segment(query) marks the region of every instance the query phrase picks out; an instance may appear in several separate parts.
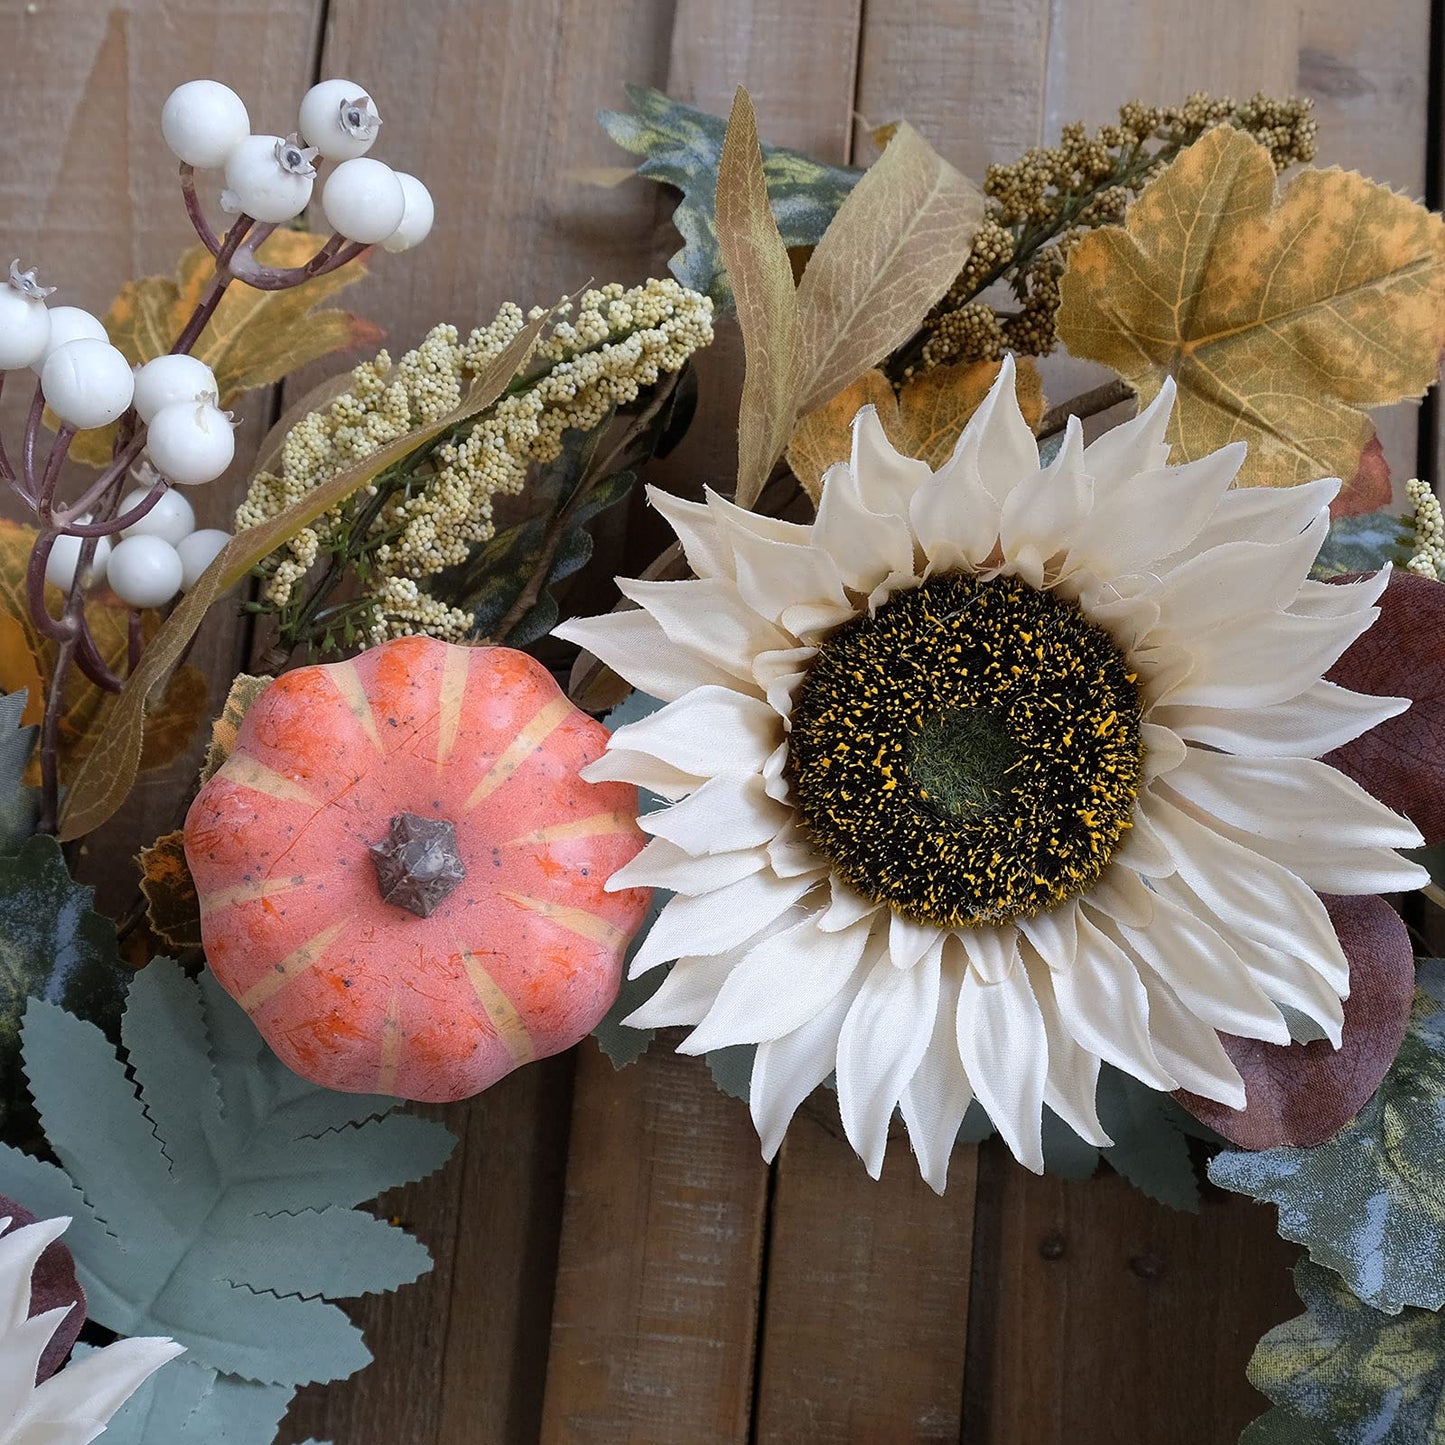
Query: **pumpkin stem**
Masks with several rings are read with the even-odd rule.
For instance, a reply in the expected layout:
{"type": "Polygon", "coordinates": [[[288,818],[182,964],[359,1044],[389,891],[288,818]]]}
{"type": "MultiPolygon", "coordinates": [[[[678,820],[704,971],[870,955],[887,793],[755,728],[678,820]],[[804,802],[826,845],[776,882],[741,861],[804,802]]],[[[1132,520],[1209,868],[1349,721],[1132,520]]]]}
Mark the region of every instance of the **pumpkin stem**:
{"type": "Polygon", "coordinates": [[[391,819],[388,836],[369,848],[375,865],[379,890],[382,899],[425,919],[453,892],[466,874],[459,854],[454,827],[450,821],[401,812],[391,819]]]}

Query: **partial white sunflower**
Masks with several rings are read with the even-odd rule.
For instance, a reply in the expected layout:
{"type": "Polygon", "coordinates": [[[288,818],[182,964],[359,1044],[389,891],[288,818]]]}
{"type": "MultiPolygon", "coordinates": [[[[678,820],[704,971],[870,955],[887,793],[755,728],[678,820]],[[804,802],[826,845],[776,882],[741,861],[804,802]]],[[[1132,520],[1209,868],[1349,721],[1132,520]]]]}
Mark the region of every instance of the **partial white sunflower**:
{"type": "MultiPolygon", "coordinates": [[[[84,1445],[100,1436],[113,1415],[152,1373],[183,1350],[170,1339],[141,1338],[118,1341],[68,1365],[37,1385],[36,1378],[42,1354],[71,1307],[62,1307],[30,1317],[31,1277],[43,1251],[64,1232],[71,1220],[62,1218],[36,1222],[0,1236],[0,1445],[84,1445]]],[[[3,1218],[0,1231],[10,1223],[3,1218]]]]}
{"type": "Polygon", "coordinates": [[[960,1119],[975,1096],[1021,1162],[1042,1169],[1041,1112],[1045,1102],[1085,1140],[1107,1146],[1094,1104],[1101,1059],[1159,1090],[1182,1088],[1242,1108],[1245,1088],[1216,1031],[1285,1044],[1291,1037],[1279,1004],[1311,1017],[1338,1046],[1349,967],[1317,893],[1354,894],[1417,888],[1427,876],[1393,850],[1419,844],[1417,830],[1318,758],[1408,705],[1338,689],[1322,675],[1374,619],[1387,574],[1344,586],[1308,580],[1339,482],[1231,491],[1243,443],[1182,466],[1167,466],[1171,384],[1144,413],[1085,447],[1076,421],[1046,468],[1017,405],[1011,360],[940,471],[895,452],[870,406],[855,418],[852,460],[827,472],[815,522],[799,526],[741,510],[712,493],[702,505],[650,494],[680,538],[696,581],[621,583],[638,608],[558,628],[666,707],[617,731],[587,778],[635,782],[673,803],[640,821],[654,839],[608,886],[654,886],[674,892],[632,963],[632,975],[677,960],[658,992],[628,1020],[640,1027],[694,1024],[685,1052],[757,1043],[750,1110],[770,1158],[800,1102],[834,1070],[846,1135],[876,1177],[897,1106],[927,1181],[941,1191],[960,1119]]]}

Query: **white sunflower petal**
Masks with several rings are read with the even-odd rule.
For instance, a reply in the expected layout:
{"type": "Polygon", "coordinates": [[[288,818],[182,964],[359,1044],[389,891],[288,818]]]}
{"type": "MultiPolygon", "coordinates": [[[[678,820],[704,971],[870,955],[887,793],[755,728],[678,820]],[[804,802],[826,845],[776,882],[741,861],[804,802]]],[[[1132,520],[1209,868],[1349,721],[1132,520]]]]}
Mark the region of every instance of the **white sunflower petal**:
{"type": "Polygon", "coordinates": [[[720,577],[731,578],[733,574],[731,547],[719,536],[716,517],[706,504],[688,501],[649,485],[646,490],[648,500],[664,517],[681,543],[688,565],[698,578],[720,577]]]}
{"type": "Polygon", "coordinates": [[[991,984],[1002,982],[1019,963],[1019,940],[1017,928],[1012,923],[997,926],[959,929],[953,935],[965,951],[970,970],[980,982],[991,984]]]}
{"type": "Polygon", "coordinates": [[[957,1012],[963,972],[968,965],[954,938],[945,939],[941,956],[939,992],[933,1035],[913,1076],[901,1094],[899,1105],[923,1179],[940,1195],[944,1192],[950,1159],[962,1121],[973,1096],[957,1047],[957,1012]]]}
{"type": "Polygon", "coordinates": [[[750,608],[798,640],[805,640],[810,633],[828,628],[853,616],[856,610],[845,591],[839,569],[829,554],[814,546],[759,537],[729,522],[737,571],[737,591],[750,608]]]}
{"type": "Polygon", "coordinates": [[[730,674],[710,660],[672,642],[653,617],[640,610],[629,609],[586,619],[572,619],[556,627],[552,634],[585,649],[641,691],[664,702],[672,702],[696,687],[711,685],[735,685],[730,674]]]}
{"type": "Polygon", "coordinates": [[[619,579],[620,591],[655,619],[662,631],[673,643],[700,657],[704,657],[727,674],[754,689],[756,657],[761,653],[791,648],[794,640],[775,624],[764,619],[744,601],[732,581],[713,579],[668,582],[619,579]]]}
{"type": "Polygon", "coordinates": [[[864,897],[836,875],[830,875],[828,880],[830,891],[830,902],[818,921],[818,926],[826,931],[837,931],[849,927],[863,918],[878,913],[883,906],[864,897]]]}
{"type": "Polygon", "coordinates": [[[1392,574],[1392,567],[1387,564],[1373,574],[1357,581],[1329,583],[1308,579],[1302,584],[1288,609],[1294,615],[1316,617],[1342,617],[1352,615],[1374,616],[1373,608],[1385,590],[1392,574]]]}
{"type": "Polygon", "coordinates": [[[696,1054],[731,1045],[763,1042],[795,1031],[830,1001],[856,968],[872,932],[868,921],[838,933],[823,933],[810,915],[744,950],[709,1012],[680,1048],[682,1052],[696,1054]]]}
{"type": "Polygon", "coordinates": [[[1220,498],[1213,516],[1194,542],[1192,551],[1203,551],[1225,542],[1242,541],[1276,542],[1301,531],[1320,510],[1329,508],[1341,486],[1339,479],[1324,479],[1281,488],[1259,487],[1232,488],[1220,498]]]}
{"type": "Polygon", "coordinates": [[[635,978],[654,966],[686,956],[723,954],[761,933],[803,897],[815,880],[805,878],[780,879],[766,868],[708,894],[692,898],[680,895],[672,898],[664,906],[633,958],[628,975],[635,978]]]}
{"type": "Polygon", "coordinates": [[[955,452],[955,456],[917,490],[907,512],[911,529],[933,572],[979,567],[996,549],[999,525],[999,503],[977,478],[977,456],[955,452]]]}
{"type": "Polygon", "coordinates": [[[1321,679],[1295,698],[1263,707],[1248,709],[1223,709],[1165,703],[1152,716],[1185,739],[1243,756],[1317,758],[1407,710],[1409,699],[1379,697],[1353,692],[1321,679]]]}
{"type": "Polygon", "coordinates": [[[954,463],[969,461],[986,492],[990,493],[1001,510],[1013,488],[1040,469],[1037,441],[1018,405],[1016,389],[1016,370],[1013,355],[1006,355],[1001,364],[999,374],[984,400],[966,423],[955,449],[954,463]]]}
{"type": "Polygon", "coordinates": [[[761,776],[724,775],[705,781],[696,792],[669,807],[642,815],[638,820],[640,828],[654,837],[664,838],[697,856],[765,845],[792,816],[791,812],[767,796],[761,776]]]}
{"type": "Polygon", "coordinates": [[[913,565],[913,540],[903,513],[880,514],[867,509],[854,470],[840,463],[824,474],[821,496],[813,529],[813,542],[832,557],[845,584],[857,592],[868,593],[894,573],[911,572],[913,565]]]}
{"type": "Polygon", "coordinates": [[[1098,1115],[1096,1099],[1101,1060],[1098,1055],[1081,1046],[1068,1030],[1054,992],[1055,974],[1036,960],[1029,960],[1027,967],[1047,1039],[1047,1071],[1044,1087],[1044,1102],[1065,1125],[1086,1142],[1102,1148],[1111,1146],[1115,1142],[1104,1129],[1098,1115]]]}
{"type": "Polygon", "coordinates": [[[668,764],[644,752],[633,752],[610,745],[602,756],[578,771],[584,781],[593,783],[614,782],[628,783],[671,801],[679,799],[696,789],[703,780],[692,774],[668,764]]]}
{"type": "Polygon", "coordinates": [[[990,1119],[1017,1159],[1035,1173],[1042,1173],[1042,1109],[1048,1070],[1048,1041],[1044,1022],[1024,967],[1018,965],[998,983],[982,983],[976,969],[970,967],[962,981],[957,1022],[957,1043],[970,1085],[990,1119]]]}
{"type": "Polygon", "coordinates": [[[767,861],[765,855],[754,849],[715,853],[704,857],[695,856],[665,839],[654,838],[626,864],[610,876],[605,886],[607,892],[618,892],[633,888],[660,888],[685,895],[696,896],[738,880],[763,868],[767,861]]]}
{"type": "Polygon", "coordinates": [[[1008,495],[1001,509],[998,538],[1004,557],[1014,558],[1027,548],[1044,560],[1068,549],[1095,507],[1095,481],[1082,467],[1082,448],[1076,419],[1070,419],[1074,424],[1072,449],[1063,451],[1048,468],[1028,474],[1008,495]]]}
{"type": "Polygon", "coordinates": [[[610,747],[622,752],[643,753],[699,779],[726,774],[756,775],[771,751],[777,746],[781,722],[766,702],[723,686],[700,687],[641,719],[618,728],[613,732],[610,747]]]}
{"type": "Polygon", "coordinates": [[[936,942],[941,934],[937,925],[915,922],[893,911],[889,919],[888,949],[891,960],[896,967],[907,968],[915,966],[936,942]]]}
{"type": "Polygon", "coordinates": [[[622,1021],[627,1026],[639,1029],[652,1029],[695,1025],[705,1017],[740,956],[735,951],[712,957],[684,957],[673,964],[656,992],[622,1021]]]}
{"type": "Polygon", "coordinates": [[[834,1072],[842,1026],[869,969],[865,963],[860,965],[833,998],[809,1020],[793,1032],[760,1045],[755,1058],[750,1087],[750,1109],[765,1160],[774,1158],[789,1124],[801,1103],[834,1072]]]}
{"type": "Polygon", "coordinates": [[[899,453],[888,438],[874,406],[866,405],[859,410],[853,421],[850,469],[857,480],[861,501],[868,510],[881,516],[907,516],[911,497],[930,477],[931,471],[926,463],[899,453]]]}
{"type": "Polygon", "coordinates": [[[1091,474],[1107,487],[1137,473],[1156,470],[1167,463],[1170,452],[1166,434],[1175,399],[1176,389],[1172,378],[1166,377],[1156,397],[1132,419],[1105,431],[1084,450],[1084,465],[1091,474]]]}
{"type": "Polygon", "coordinates": [[[884,951],[877,959],[860,988],[844,1022],[838,1042],[837,1075],[840,1113],[847,1137],[873,1178],[879,1178],[886,1150],[889,1120],[932,1039],[939,1001],[941,937],[914,969],[896,969],[884,951]]]}

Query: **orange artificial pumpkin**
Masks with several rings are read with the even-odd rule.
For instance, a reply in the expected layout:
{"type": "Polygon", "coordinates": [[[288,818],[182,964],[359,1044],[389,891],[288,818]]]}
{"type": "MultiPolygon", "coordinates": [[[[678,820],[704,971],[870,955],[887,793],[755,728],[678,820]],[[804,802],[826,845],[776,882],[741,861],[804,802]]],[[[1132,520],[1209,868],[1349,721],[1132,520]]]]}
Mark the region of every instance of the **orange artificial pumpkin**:
{"type": "Polygon", "coordinates": [[[472,1096],[524,1062],[559,1052],[586,1036],[605,1013],[619,988],[622,957],[647,908],[648,890],[604,892],[606,880],[641,849],[634,787],[585,783],[577,773],[603,752],[608,732],[573,706],[541,664],[505,648],[466,648],[415,637],[389,642],[350,661],[290,671],[264,690],[246,712],[232,754],[200,791],[185,821],[185,852],[200,897],[205,954],[216,978],[249,1013],[275,1052],[298,1074],[329,1088],[439,1101],[472,1096]]]}

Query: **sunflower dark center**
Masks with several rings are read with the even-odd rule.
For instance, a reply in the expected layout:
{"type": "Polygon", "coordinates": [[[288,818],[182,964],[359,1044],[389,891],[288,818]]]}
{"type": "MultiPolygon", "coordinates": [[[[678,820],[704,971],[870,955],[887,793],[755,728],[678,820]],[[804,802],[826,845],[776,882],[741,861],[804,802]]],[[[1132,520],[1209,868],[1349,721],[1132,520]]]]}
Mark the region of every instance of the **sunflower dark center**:
{"type": "Polygon", "coordinates": [[[1037,914],[1089,889],[1125,838],[1142,776],[1140,702],[1136,677],[1111,637],[1067,601],[1008,577],[986,580],[955,572],[932,578],[841,628],[819,650],[794,702],[787,773],[803,822],[836,871],[859,892],[911,918],[947,926],[977,925],[1037,914]]]}

